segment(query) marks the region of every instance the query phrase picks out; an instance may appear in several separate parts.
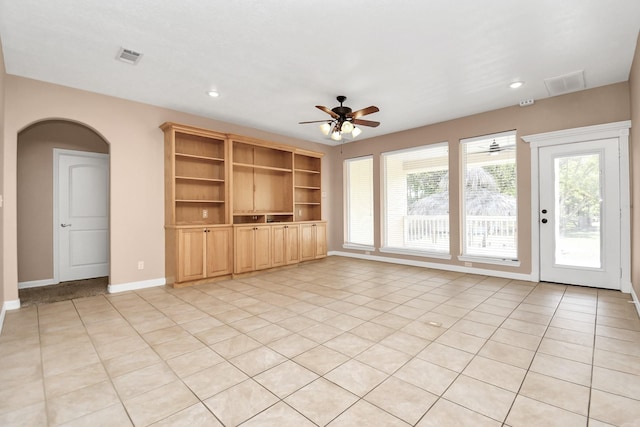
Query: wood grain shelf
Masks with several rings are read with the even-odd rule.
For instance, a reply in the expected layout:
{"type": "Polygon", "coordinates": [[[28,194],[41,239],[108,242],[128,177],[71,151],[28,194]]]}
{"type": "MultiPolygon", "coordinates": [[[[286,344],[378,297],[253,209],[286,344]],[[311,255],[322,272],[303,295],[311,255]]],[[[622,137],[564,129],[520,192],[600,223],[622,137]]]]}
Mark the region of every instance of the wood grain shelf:
{"type": "Polygon", "coordinates": [[[191,177],[189,176],[176,176],[175,179],[178,180],[199,181],[215,183],[224,183],[225,181],[224,179],[210,178],[191,177]]]}
{"type": "Polygon", "coordinates": [[[292,172],[292,169],[267,166],[248,164],[244,163],[240,163],[234,162],[233,165],[235,167],[243,167],[257,169],[273,171],[288,172],[292,172]]]}
{"type": "Polygon", "coordinates": [[[180,153],[176,152],[175,156],[180,158],[180,157],[184,158],[197,159],[209,161],[219,162],[223,162],[226,160],[222,158],[221,158],[205,156],[200,155],[196,155],[184,153],[180,153]]]}

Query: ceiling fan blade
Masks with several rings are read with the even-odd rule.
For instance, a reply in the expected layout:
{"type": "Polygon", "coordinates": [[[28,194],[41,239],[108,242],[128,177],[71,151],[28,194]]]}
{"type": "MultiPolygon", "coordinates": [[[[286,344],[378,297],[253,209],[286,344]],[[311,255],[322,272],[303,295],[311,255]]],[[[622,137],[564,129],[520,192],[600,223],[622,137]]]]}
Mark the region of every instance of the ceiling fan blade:
{"type": "Polygon", "coordinates": [[[369,107],[352,112],[346,115],[349,117],[356,119],[365,115],[371,114],[379,111],[379,108],[375,106],[369,106],[369,107]]]}
{"type": "Polygon", "coordinates": [[[324,120],[307,121],[299,122],[299,124],[321,123],[323,122],[328,123],[332,121],[330,119],[326,119],[324,120]]]}
{"type": "Polygon", "coordinates": [[[357,119],[353,119],[352,121],[353,123],[358,125],[372,127],[376,127],[380,125],[380,122],[367,120],[357,119]]]}
{"type": "Polygon", "coordinates": [[[334,118],[337,119],[340,117],[337,113],[334,112],[330,109],[324,106],[320,106],[318,105],[315,107],[330,115],[334,118]]]}

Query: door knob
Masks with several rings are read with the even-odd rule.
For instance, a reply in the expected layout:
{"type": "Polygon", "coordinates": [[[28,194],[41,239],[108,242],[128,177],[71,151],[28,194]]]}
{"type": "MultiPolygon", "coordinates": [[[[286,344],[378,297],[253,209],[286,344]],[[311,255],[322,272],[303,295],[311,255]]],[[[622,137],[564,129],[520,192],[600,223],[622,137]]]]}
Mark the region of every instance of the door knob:
{"type": "Polygon", "coordinates": [[[540,221],[544,224],[545,224],[549,221],[545,218],[544,218],[540,221]]]}
{"type": "Polygon", "coordinates": [[[61,224],[61,227],[69,227],[73,225],[71,224],[63,224],[65,223],[61,224]]]}

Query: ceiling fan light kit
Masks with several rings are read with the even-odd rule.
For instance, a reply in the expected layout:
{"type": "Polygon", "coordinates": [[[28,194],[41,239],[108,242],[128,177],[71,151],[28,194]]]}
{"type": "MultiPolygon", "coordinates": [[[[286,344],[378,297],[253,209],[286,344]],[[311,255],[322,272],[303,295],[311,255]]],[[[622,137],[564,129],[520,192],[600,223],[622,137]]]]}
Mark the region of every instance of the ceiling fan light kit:
{"type": "Polygon", "coordinates": [[[330,115],[332,119],[300,122],[299,124],[303,124],[323,122],[320,128],[323,135],[328,136],[335,141],[341,141],[343,136],[348,136],[352,139],[363,133],[361,129],[355,125],[372,127],[376,127],[381,123],[374,121],[360,119],[362,116],[374,113],[379,111],[378,107],[372,106],[362,109],[353,112],[350,107],[342,106],[347,96],[337,96],[337,100],[340,105],[331,109],[318,105],[315,107],[330,115]]]}

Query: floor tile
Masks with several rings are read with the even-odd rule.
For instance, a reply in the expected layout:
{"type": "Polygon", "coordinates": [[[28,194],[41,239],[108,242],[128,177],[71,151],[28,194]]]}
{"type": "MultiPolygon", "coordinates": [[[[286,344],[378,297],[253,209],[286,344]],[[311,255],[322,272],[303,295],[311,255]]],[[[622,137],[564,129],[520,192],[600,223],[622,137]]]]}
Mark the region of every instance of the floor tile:
{"type": "Polygon", "coordinates": [[[518,396],[515,401],[507,419],[505,423],[512,427],[527,427],[533,425],[542,425],[552,427],[587,427],[587,418],[581,415],[558,408],[545,403],[522,396],[518,396]]]}
{"type": "Polygon", "coordinates": [[[323,377],[356,395],[361,397],[370,391],[387,378],[387,374],[361,362],[352,359],[339,366],[323,377]]]}
{"type": "Polygon", "coordinates": [[[338,386],[322,378],[320,378],[286,398],[285,402],[309,419],[318,425],[323,426],[333,419],[358,400],[358,397],[338,386]]]}
{"type": "Polygon", "coordinates": [[[489,340],[478,353],[478,355],[512,365],[520,368],[527,369],[531,363],[531,362],[536,352],[521,348],[489,340]]]}
{"type": "Polygon", "coordinates": [[[529,372],[527,375],[520,391],[521,395],[579,414],[587,416],[590,395],[590,391],[588,387],[533,372],[529,372]]]}
{"type": "Polygon", "coordinates": [[[640,401],[640,376],[618,371],[594,366],[593,372],[591,388],[603,391],[633,399],[640,401]]]}
{"type": "Polygon", "coordinates": [[[377,344],[359,354],[356,358],[357,360],[377,369],[390,375],[411,359],[411,356],[380,344],[377,344]]]}
{"type": "Polygon", "coordinates": [[[468,426],[481,427],[501,427],[502,423],[444,399],[439,399],[420,421],[416,426],[419,427],[440,427],[447,426],[464,427],[468,426]]]}
{"type": "Polygon", "coordinates": [[[406,382],[410,383],[434,394],[441,395],[457,377],[458,373],[454,371],[441,367],[420,359],[413,359],[396,372],[393,376],[406,382]]]}
{"type": "Polygon", "coordinates": [[[213,413],[224,425],[231,426],[235,426],[243,422],[277,402],[278,398],[263,387],[251,379],[247,380],[228,389],[204,401],[207,406],[213,413]]]}
{"type": "Polygon", "coordinates": [[[513,392],[518,392],[523,381],[526,373],[525,369],[520,368],[494,360],[485,358],[477,355],[462,372],[465,375],[513,392]]]}
{"type": "Polygon", "coordinates": [[[249,376],[253,376],[262,372],[287,360],[284,356],[265,346],[263,346],[245,353],[239,356],[230,359],[230,362],[249,376]]]}
{"type": "Polygon", "coordinates": [[[437,396],[411,384],[394,377],[390,377],[365,396],[366,400],[412,425],[418,421],[437,400],[437,396]]]}
{"type": "Polygon", "coordinates": [[[461,372],[464,369],[474,356],[473,354],[435,342],[429,345],[421,352],[417,356],[418,358],[449,369],[457,372],[461,372]]]}
{"type": "Polygon", "coordinates": [[[319,375],[323,375],[340,365],[349,359],[348,357],[338,352],[323,346],[318,346],[293,358],[294,361],[319,375]]]}
{"type": "Polygon", "coordinates": [[[164,419],[199,402],[198,398],[180,381],[175,381],[161,387],[135,397],[123,402],[131,418],[136,426],[144,426],[164,419]]]}
{"type": "Polygon", "coordinates": [[[266,371],[253,378],[264,387],[277,396],[282,399],[317,379],[318,375],[294,362],[289,360],[266,371]]]}
{"type": "Polygon", "coordinates": [[[113,378],[113,383],[119,395],[125,400],[175,381],[177,378],[171,369],[165,363],[159,363],[142,369],[130,372],[121,376],[113,378]]]}
{"type": "Polygon", "coordinates": [[[105,408],[120,403],[119,398],[110,382],[105,381],[100,383],[76,390],[72,392],[49,399],[47,406],[49,422],[54,425],[62,424],[92,413],[105,408]]]}
{"type": "Polygon", "coordinates": [[[508,413],[516,394],[493,385],[462,375],[455,380],[443,396],[448,400],[463,406],[498,421],[503,422],[508,413]]]}
{"type": "Polygon", "coordinates": [[[327,425],[330,427],[350,427],[371,426],[400,427],[408,427],[410,425],[365,401],[361,400],[349,408],[327,425]]]}
{"type": "Polygon", "coordinates": [[[640,317],[621,292],[544,283],[536,283],[330,256],[320,261],[246,277],[179,289],[161,287],[7,311],[0,339],[0,425],[189,425],[225,425],[203,401],[213,404],[227,424],[288,426],[335,425],[500,426],[506,416],[505,427],[520,425],[585,425],[603,427],[633,424],[640,416],[640,317]]]}
{"type": "Polygon", "coordinates": [[[590,365],[544,354],[537,354],[531,364],[530,371],[586,386],[590,386],[591,382],[591,367],[590,365]]]}
{"type": "Polygon", "coordinates": [[[166,363],[175,372],[178,377],[183,378],[220,363],[225,359],[209,348],[202,348],[192,352],[183,354],[167,360],[166,363]]]}
{"type": "Polygon", "coordinates": [[[590,418],[611,424],[617,426],[623,426],[627,425],[634,426],[640,418],[640,405],[638,401],[621,396],[594,389],[591,393],[590,413],[589,414],[590,418]]]}
{"type": "Polygon", "coordinates": [[[376,343],[348,332],[338,336],[335,338],[324,343],[323,346],[330,348],[350,357],[354,357],[374,345],[376,343]]]}
{"type": "Polygon", "coordinates": [[[198,372],[183,379],[186,385],[202,400],[206,399],[247,379],[247,375],[228,362],[223,362],[198,372]]]}
{"type": "Polygon", "coordinates": [[[315,424],[283,402],[279,402],[260,413],[242,424],[242,427],[315,427],[315,424]]]}

